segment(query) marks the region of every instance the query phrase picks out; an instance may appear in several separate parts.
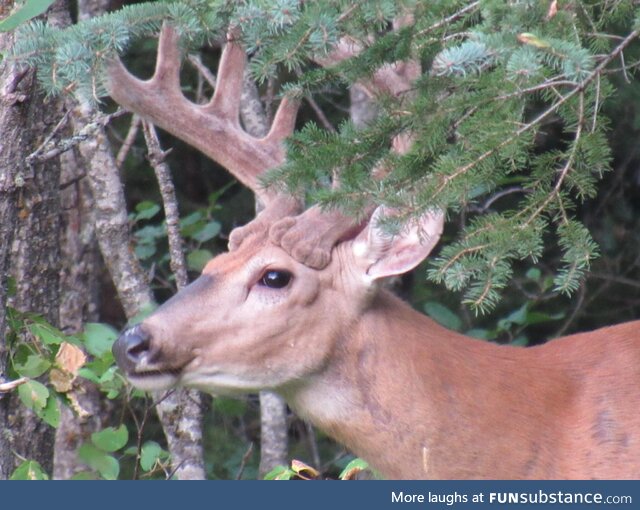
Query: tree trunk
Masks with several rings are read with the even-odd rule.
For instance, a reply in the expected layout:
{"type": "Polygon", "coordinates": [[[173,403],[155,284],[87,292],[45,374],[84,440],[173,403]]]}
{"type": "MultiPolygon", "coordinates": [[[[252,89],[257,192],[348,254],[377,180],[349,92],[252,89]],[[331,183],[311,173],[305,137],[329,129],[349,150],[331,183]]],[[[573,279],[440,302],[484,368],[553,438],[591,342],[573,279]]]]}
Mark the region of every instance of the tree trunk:
{"type": "MultiPolygon", "coordinates": [[[[62,266],[60,286],[60,329],[67,334],[78,334],[86,323],[98,321],[99,287],[101,264],[92,216],[93,200],[84,173],[83,162],[77,158],[73,150],[62,155],[61,181],[62,223],[61,238],[62,266]]],[[[58,479],[69,479],[74,475],[87,469],[77,456],[77,450],[82,443],[89,441],[92,433],[105,427],[111,412],[112,402],[104,397],[94,384],[78,377],[74,383],[73,395],[82,411],[82,416],[70,407],[62,406],[60,420],[55,439],[53,478],[58,479]]]]}
{"type": "MultiPolygon", "coordinates": [[[[58,159],[27,165],[24,158],[34,151],[61,118],[60,101],[46,100],[38,90],[33,71],[20,71],[13,63],[5,61],[0,66],[0,231],[2,238],[0,252],[0,277],[3,281],[0,287],[0,331],[2,335],[0,350],[0,368],[5,374],[7,347],[4,343],[6,328],[5,305],[9,305],[19,310],[38,313],[54,325],[58,325],[60,256],[59,243],[60,219],[60,200],[59,195],[60,167],[58,159]],[[15,296],[6,296],[7,273],[15,280],[15,296]]],[[[23,458],[38,461],[46,472],[52,473],[54,430],[22,405],[14,391],[5,395],[0,402],[0,478],[7,478],[23,458]]],[[[49,9],[48,18],[51,23],[61,23],[68,15],[66,1],[59,0],[49,9]]],[[[0,34],[0,49],[6,51],[13,42],[13,34],[0,34]]]]}

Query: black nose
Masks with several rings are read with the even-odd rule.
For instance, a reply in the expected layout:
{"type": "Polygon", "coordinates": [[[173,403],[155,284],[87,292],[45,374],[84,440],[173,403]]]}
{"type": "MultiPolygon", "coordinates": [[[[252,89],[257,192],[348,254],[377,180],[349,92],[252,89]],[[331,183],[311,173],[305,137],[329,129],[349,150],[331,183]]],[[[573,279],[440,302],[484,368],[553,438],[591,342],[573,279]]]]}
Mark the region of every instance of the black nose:
{"type": "Polygon", "coordinates": [[[133,372],[144,356],[148,356],[150,348],[150,335],[145,331],[141,325],[137,325],[124,330],[111,348],[118,366],[126,373],[133,372]]]}

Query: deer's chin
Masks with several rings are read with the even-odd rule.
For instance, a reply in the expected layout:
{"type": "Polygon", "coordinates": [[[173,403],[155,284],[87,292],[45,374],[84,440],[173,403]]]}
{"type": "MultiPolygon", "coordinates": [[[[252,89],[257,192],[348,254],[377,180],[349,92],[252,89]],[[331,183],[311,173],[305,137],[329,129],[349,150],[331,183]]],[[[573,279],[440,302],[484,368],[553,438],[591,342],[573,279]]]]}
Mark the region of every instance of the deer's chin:
{"type": "Polygon", "coordinates": [[[246,380],[231,374],[216,371],[207,373],[190,372],[186,372],[182,374],[180,385],[192,388],[215,395],[220,396],[239,397],[251,393],[257,393],[262,390],[267,388],[262,384],[254,380],[246,380]]]}
{"type": "Polygon", "coordinates": [[[172,373],[150,372],[140,372],[138,373],[131,373],[127,374],[127,378],[132,385],[139,389],[147,391],[159,391],[171,389],[177,385],[179,381],[178,375],[172,373]]]}

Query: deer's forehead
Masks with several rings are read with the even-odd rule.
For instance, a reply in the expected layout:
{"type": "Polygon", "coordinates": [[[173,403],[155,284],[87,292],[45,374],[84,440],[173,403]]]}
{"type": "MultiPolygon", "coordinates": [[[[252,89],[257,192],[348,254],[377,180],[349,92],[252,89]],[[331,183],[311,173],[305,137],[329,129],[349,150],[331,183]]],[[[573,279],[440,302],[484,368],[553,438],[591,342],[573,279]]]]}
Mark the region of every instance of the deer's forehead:
{"type": "Polygon", "coordinates": [[[244,241],[239,248],[233,251],[220,254],[209,261],[203,270],[202,274],[214,274],[221,275],[236,274],[239,272],[245,272],[268,263],[275,258],[283,258],[284,254],[283,250],[265,239],[251,238],[244,241]]]}

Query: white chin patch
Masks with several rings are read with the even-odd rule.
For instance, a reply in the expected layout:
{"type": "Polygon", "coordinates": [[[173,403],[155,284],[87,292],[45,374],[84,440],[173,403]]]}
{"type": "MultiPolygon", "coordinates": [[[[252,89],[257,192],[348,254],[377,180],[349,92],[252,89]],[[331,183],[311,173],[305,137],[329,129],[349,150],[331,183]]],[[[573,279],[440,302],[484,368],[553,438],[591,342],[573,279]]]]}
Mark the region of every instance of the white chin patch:
{"type": "Polygon", "coordinates": [[[247,381],[232,375],[218,372],[213,374],[204,374],[194,373],[184,374],[180,384],[185,386],[195,388],[202,391],[216,395],[229,396],[239,396],[250,393],[256,393],[262,389],[262,385],[256,383],[256,381],[247,381]]]}
{"type": "Polygon", "coordinates": [[[131,384],[137,388],[147,391],[155,391],[169,389],[177,385],[178,380],[176,376],[169,374],[155,374],[147,376],[137,376],[132,374],[127,377],[131,384]]]}

